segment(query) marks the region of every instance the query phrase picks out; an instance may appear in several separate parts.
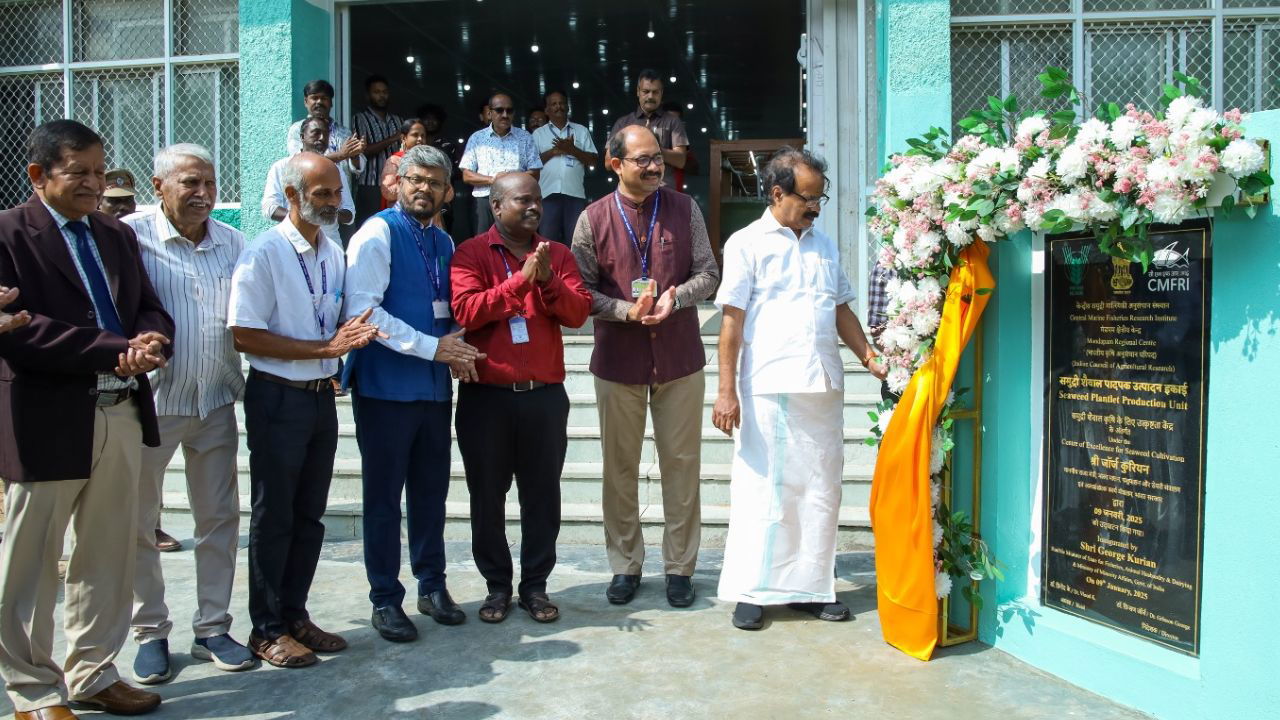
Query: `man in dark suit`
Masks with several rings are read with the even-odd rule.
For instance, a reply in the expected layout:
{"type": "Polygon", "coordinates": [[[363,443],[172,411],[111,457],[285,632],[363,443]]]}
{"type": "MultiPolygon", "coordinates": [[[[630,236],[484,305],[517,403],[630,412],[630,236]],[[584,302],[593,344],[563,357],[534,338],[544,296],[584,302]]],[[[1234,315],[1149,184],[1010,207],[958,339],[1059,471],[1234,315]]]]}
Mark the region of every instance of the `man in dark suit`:
{"type": "Polygon", "coordinates": [[[156,708],[161,698],[123,683],[113,662],[128,633],[132,599],[137,492],[141,445],[159,444],[154,402],[145,373],[165,364],[174,327],[146,276],[133,230],[95,209],[105,188],[104,141],[91,129],[71,120],[56,120],[37,127],[29,139],[27,172],[36,194],[24,205],[0,213],[0,286],[22,286],[8,311],[28,313],[28,324],[0,336],[0,474],[8,483],[3,543],[0,547],[0,671],[19,720],[65,720],[73,717],[67,701],[118,714],[138,714],[156,708]],[[52,656],[58,563],[68,525],[75,531],[65,579],[66,674],[52,656]]]}

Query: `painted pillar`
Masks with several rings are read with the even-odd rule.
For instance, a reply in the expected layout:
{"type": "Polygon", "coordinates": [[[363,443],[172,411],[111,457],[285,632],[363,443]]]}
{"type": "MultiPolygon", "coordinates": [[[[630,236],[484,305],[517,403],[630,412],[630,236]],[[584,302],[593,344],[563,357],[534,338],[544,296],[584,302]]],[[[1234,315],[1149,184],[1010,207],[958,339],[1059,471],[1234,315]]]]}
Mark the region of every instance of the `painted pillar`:
{"type": "Polygon", "coordinates": [[[881,150],[883,157],[906,149],[905,139],[921,134],[933,125],[950,130],[951,97],[950,64],[950,0],[882,0],[878,5],[881,72],[881,150]]]}
{"type": "Polygon", "coordinates": [[[330,3],[323,0],[253,0],[239,5],[240,31],[241,204],[241,228],[250,239],[273,224],[261,215],[259,208],[267,173],[272,163],[284,156],[287,130],[290,124],[305,114],[300,90],[307,82],[330,75],[333,20],[330,3]]]}
{"type": "MultiPolygon", "coordinates": [[[[1212,265],[1200,657],[1193,658],[1040,605],[1040,446],[1043,423],[1043,253],[1027,232],[993,248],[998,287],[986,315],[983,531],[1006,573],[1005,582],[987,585],[981,640],[1082,687],[1166,720],[1267,717],[1280,705],[1280,684],[1276,683],[1274,587],[1280,582],[1280,568],[1275,561],[1280,484],[1275,481],[1280,448],[1275,416],[1280,403],[1280,244],[1280,206],[1275,195],[1254,219],[1215,220],[1212,265]]],[[[1280,110],[1256,113],[1247,125],[1248,133],[1280,147],[1280,110]]]]}

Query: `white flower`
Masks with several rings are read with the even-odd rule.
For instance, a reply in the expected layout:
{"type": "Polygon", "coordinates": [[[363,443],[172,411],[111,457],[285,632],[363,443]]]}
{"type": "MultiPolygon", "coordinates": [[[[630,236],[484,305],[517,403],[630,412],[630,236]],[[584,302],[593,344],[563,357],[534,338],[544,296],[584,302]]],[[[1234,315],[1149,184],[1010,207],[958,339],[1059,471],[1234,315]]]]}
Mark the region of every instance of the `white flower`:
{"type": "Polygon", "coordinates": [[[941,472],[945,461],[945,453],[943,449],[944,439],[940,428],[935,428],[934,432],[931,439],[930,456],[930,471],[931,475],[935,475],[941,472]]]}
{"type": "Polygon", "coordinates": [[[919,280],[917,284],[918,298],[923,301],[934,304],[941,300],[942,290],[941,285],[936,277],[926,277],[919,280]]]}
{"type": "Polygon", "coordinates": [[[941,525],[940,525],[935,518],[932,525],[932,530],[933,546],[936,547],[941,543],[944,531],[941,525]]]}
{"type": "Polygon", "coordinates": [[[1056,166],[1057,173],[1060,177],[1063,184],[1072,184],[1084,178],[1088,170],[1088,163],[1086,153],[1077,145],[1073,144],[1063,149],[1058,159],[1056,166]]]}
{"type": "Polygon", "coordinates": [[[990,243],[995,242],[998,238],[998,234],[995,228],[990,225],[981,225],[976,231],[979,238],[986,242],[990,243]]]}
{"type": "Polygon", "coordinates": [[[1042,115],[1033,115],[1022,120],[1019,124],[1016,131],[1016,136],[1020,138],[1025,137],[1029,137],[1033,138],[1049,128],[1049,123],[1042,115]]]}
{"type": "Polygon", "coordinates": [[[1190,113],[1185,122],[1184,129],[1192,133],[1202,133],[1212,125],[1216,124],[1218,120],[1218,115],[1214,110],[1207,108],[1198,108],[1190,113]]]}
{"type": "Polygon", "coordinates": [[[908,234],[905,228],[899,227],[894,232],[892,240],[893,247],[899,251],[903,250],[907,247],[908,241],[908,234]]]}
{"type": "Polygon", "coordinates": [[[880,345],[886,350],[913,350],[919,342],[908,327],[900,325],[890,325],[882,331],[880,338],[880,345]]]}
{"type": "Polygon", "coordinates": [[[1238,178],[1252,174],[1261,169],[1264,161],[1264,156],[1260,147],[1253,140],[1237,139],[1232,141],[1222,153],[1221,158],[1222,167],[1231,175],[1238,178]]]}
{"type": "MultiPolygon", "coordinates": [[[[939,189],[948,180],[948,176],[939,172],[940,168],[936,167],[937,163],[933,165],[924,166],[915,171],[910,180],[911,192],[915,195],[921,195],[931,193],[939,189]]],[[[944,172],[946,168],[941,168],[944,172]]]]}
{"type": "Polygon", "coordinates": [[[1105,141],[1108,137],[1110,130],[1106,122],[1096,118],[1092,118],[1080,125],[1074,142],[1081,145],[1093,145],[1100,144],[1105,141]]]}
{"type": "MultiPolygon", "coordinates": [[[[910,371],[905,368],[899,367],[894,367],[888,374],[886,380],[890,391],[896,394],[901,394],[906,388],[909,383],[911,376],[910,371]]],[[[882,340],[884,336],[882,333],[882,340]]]]}
{"type": "Polygon", "coordinates": [[[935,481],[931,481],[930,486],[930,495],[931,505],[936,508],[940,501],[941,497],[941,487],[940,482],[935,481]]]}
{"type": "Polygon", "coordinates": [[[1118,149],[1124,150],[1130,147],[1140,130],[1140,124],[1133,118],[1126,116],[1122,116],[1115,121],[1112,125],[1109,137],[1110,142],[1118,149]]]}
{"type": "Polygon", "coordinates": [[[1152,211],[1156,221],[1161,223],[1174,224],[1178,223],[1185,219],[1190,209],[1189,205],[1177,195],[1172,193],[1157,193],[1152,207],[1152,211]]]}
{"type": "Polygon", "coordinates": [[[1179,182],[1180,178],[1180,173],[1176,164],[1168,158],[1158,157],[1147,166],[1147,182],[1154,183],[1179,182]]]}
{"type": "Polygon", "coordinates": [[[912,250],[913,257],[919,262],[922,263],[930,259],[940,250],[942,239],[938,233],[933,231],[928,231],[918,236],[912,250]]]}
{"type": "Polygon", "coordinates": [[[900,280],[896,289],[889,293],[904,304],[909,304],[915,301],[917,294],[917,287],[909,280],[900,280]]]}
{"type": "Polygon", "coordinates": [[[940,599],[949,596],[952,590],[952,580],[949,574],[942,572],[938,572],[935,578],[935,590],[936,596],[940,599]]]}
{"type": "Polygon", "coordinates": [[[1050,160],[1048,156],[1042,156],[1033,163],[1028,169],[1025,177],[1043,179],[1048,177],[1050,170],[1050,160]]]}
{"type": "Polygon", "coordinates": [[[911,318],[911,323],[912,329],[918,336],[927,337],[932,336],[938,327],[940,320],[940,314],[938,310],[932,308],[928,308],[917,313],[911,318]]]}
{"type": "Polygon", "coordinates": [[[945,224],[945,230],[948,241],[957,245],[967,245],[969,240],[969,233],[957,223],[953,222],[945,224]]]}
{"type": "Polygon", "coordinates": [[[886,433],[895,408],[891,407],[880,413],[878,417],[877,426],[882,436],[886,433]]]}
{"type": "Polygon", "coordinates": [[[1202,106],[1202,102],[1194,96],[1184,95],[1172,100],[1165,114],[1165,119],[1169,123],[1171,130],[1179,129],[1185,124],[1193,112],[1202,106]]]}

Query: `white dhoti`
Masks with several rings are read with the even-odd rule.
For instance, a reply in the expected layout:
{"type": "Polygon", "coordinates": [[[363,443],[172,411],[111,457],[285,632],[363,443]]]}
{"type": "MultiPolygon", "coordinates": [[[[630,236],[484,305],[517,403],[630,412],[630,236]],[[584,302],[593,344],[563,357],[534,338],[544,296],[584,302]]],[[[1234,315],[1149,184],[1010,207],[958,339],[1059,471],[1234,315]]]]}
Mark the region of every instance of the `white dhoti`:
{"type": "Polygon", "coordinates": [[[843,391],[831,390],[825,392],[761,395],[744,394],[741,400],[741,426],[736,438],[731,478],[731,502],[729,528],[718,592],[720,600],[765,605],[807,602],[834,603],[834,568],[843,464],[843,391]]]}

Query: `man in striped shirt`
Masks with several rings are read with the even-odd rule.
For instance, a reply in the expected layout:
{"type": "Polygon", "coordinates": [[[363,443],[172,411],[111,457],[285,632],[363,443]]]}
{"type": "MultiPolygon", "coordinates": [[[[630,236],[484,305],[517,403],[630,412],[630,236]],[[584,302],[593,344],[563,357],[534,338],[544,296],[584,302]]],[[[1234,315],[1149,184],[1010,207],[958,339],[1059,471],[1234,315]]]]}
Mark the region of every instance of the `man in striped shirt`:
{"type": "Polygon", "coordinates": [[[152,374],[161,438],[160,447],[143,449],[139,488],[137,553],[132,628],[139,647],[133,669],[136,681],[151,685],[171,679],[168,639],[172,626],[164,599],[164,583],[153,529],[158,525],[166,467],[180,446],[184,456],[187,494],[196,527],[195,538],[197,612],[194,616],[191,655],[228,671],[248,669],[255,663],[250,651],[228,635],[232,621],[229,611],[239,533],[239,503],[236,468],[238,433],[234,404],[244,388],[241,365],[227,322],[232,273],[245,243],[241,232],[210,217],[217,194],[214,159],[208,150],[195,144],[177,144],[164,149],[155,157],[153,182],[159,203],[155,209],[134,214],[124,220],[137,234],[144,266],[162,304],[175,320],[174,361],[152,374]]]}
{"type": "Polygon", "coordinates": [[[403,119],[388,110],[390,95],[387,79],[380,75],[372,75],[365,82],[368,108],[352,117],[352,126],[355,134],[365,141],[363,168],[357,176],[355,204],[356,214],[354,227],[360,227],[364,221],[382,209],[381,180],[387,159],[400,145],[403,119]]]}

